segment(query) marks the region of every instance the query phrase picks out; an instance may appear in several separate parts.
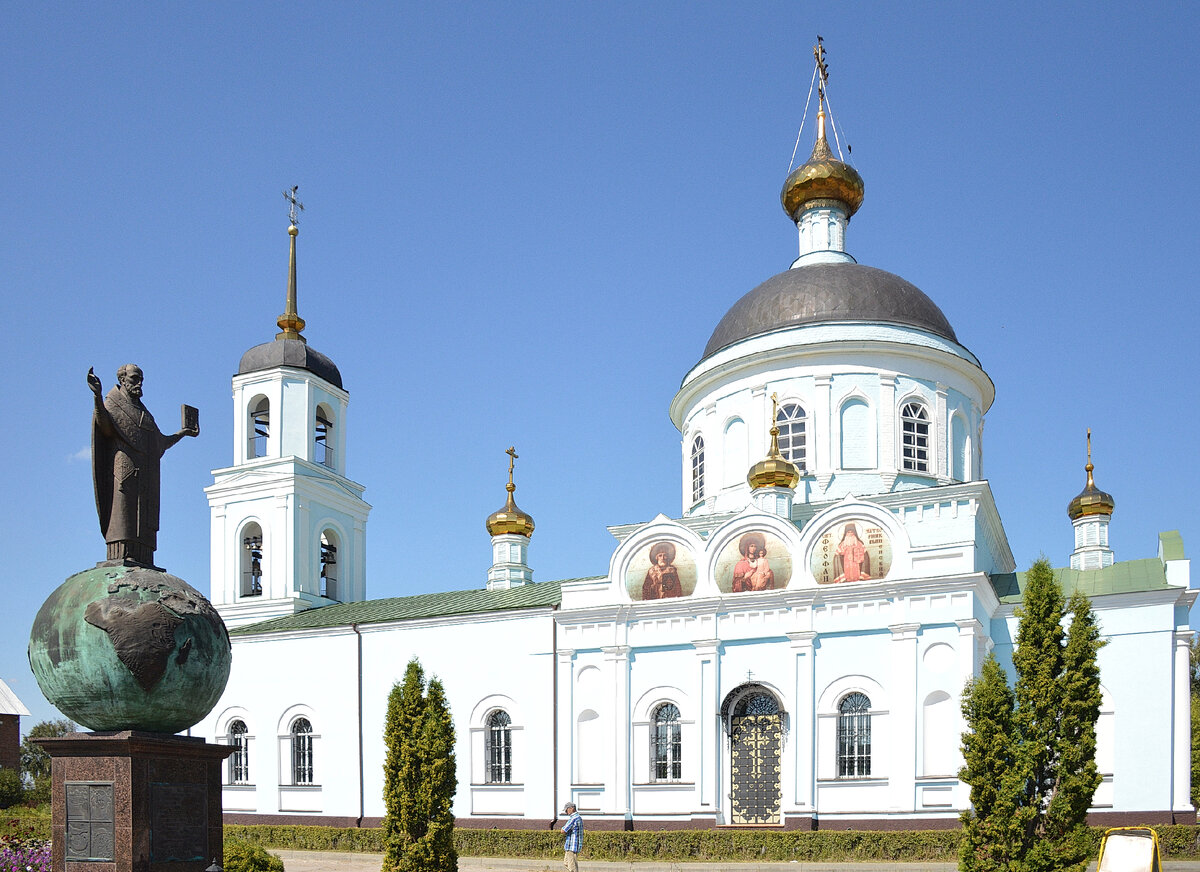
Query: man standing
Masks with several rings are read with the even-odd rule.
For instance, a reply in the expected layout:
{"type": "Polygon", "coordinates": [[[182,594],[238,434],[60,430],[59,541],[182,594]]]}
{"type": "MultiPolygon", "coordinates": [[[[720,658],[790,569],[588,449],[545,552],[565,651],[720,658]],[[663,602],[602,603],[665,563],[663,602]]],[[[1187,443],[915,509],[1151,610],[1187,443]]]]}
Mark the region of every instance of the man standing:
{"type": "Polygon", "coordinates": [[[568,802],[564,807],[563,812],[569,816],[561,830],[565,834],[564,853],[564,863],[566,872],[578,872],[578,854],[581,848],[582,842],[583,824],[582,819],[574,803],[568,802]]]}
{"type": "Polygon", "coordinates": [[[160,461],[164,452],[185,436],[198,436],[198,425],[192,423],[169,437],[160,432],[151,414],[142,403],[143,373],[137,365],[127,364],[118,369],[118,384],[102,399],[102,387],[99,379],[90,368],[86,379],[94,395],[93,438],[93,473],[99,522],[107,542],[107,560],[125,560],[145,565],[152,565],[159,525],[160,461]]]}

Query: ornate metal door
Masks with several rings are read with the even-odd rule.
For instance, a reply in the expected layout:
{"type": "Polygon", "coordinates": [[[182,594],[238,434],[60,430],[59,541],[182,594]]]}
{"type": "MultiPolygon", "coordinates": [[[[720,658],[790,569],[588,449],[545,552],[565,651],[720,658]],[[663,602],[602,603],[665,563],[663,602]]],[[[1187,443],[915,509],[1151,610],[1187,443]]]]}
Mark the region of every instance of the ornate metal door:
{"type": "Polygon", "coordinates": [[[776,713],[738,716],[731,717],[731,818],[733,824],[778,824],[780,820],[780,782],[781,716],[776,713]]]}

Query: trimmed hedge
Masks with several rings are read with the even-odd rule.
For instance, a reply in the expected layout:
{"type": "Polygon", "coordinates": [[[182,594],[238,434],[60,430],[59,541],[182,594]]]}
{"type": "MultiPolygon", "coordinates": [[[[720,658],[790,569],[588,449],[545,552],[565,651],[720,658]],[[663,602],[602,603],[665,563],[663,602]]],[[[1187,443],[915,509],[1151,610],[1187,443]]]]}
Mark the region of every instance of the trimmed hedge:
{"type": "MultiPolygon", "coordinates": [[[[893,862],[956,861],[961,830],[883,831],[792,831],[724,829],[620,832],[602,831],[586,832],[582,858],[591,860],[642,861],[842,862],[853,861],[893,862]]],[[[225,826],[225,839],[240,839],[276,849],[383,853],[382,830],[309,826],[225,826]]],[[[454,833],[455,847],[460,856],[554,859],[562,855],[562,836],[554,830],[497,830],[457,828],[454,833]]],[[[1200,859],[1200,825],[1164,825],[1155,827],[1164,859],[1200,859]]],[[[1093,857],[1097,852],[1105,828],[1093,827],[1093,857]]]]}

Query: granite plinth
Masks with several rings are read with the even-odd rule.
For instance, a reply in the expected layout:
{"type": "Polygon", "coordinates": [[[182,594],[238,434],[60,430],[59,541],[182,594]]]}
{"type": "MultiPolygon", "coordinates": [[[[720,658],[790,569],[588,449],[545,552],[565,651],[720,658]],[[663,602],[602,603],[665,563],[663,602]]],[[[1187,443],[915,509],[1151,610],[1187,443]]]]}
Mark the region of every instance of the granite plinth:
{"type": "Polygon", "coordinates": [[[202,872],[214,861],[223,862],[221,764],[234,750],[233,746],[207,744],[202,738],[129,730],[114,732],[76,733],[59,738],[36,740],[52,757],[52,868],[58,872],[202,872]],[[68,822],[68,785],[76,792],[83,784],[97,786],[111,784],[112,860],[68,859],[68,829],[79,833],[82,813],[77,801],[68,822]]]}

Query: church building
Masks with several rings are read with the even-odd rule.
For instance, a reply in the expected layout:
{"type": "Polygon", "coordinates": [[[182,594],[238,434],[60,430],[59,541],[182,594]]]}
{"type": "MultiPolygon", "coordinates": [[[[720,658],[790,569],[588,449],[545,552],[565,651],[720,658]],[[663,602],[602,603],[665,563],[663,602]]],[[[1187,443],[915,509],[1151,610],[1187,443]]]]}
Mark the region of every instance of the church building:
{"type": "MultiPolygon", "coordinates": [[[[233,379],[233,459],[206,490],[211,510],[211,599],[231,630],[234,668],[222,700],[192,733],[236,747],[223,772],[227,822],[376,826],[383,816],[383,730],[387,693],[414,655],[445,684],[458,736],[456,816],[461,826],[544,829],[571,800],[595,828],[913,828],[955,826],[970,792],[959,780],[962,690],[991,650],[1010,671],[1022,585],[983,466],[982,431],[996,387],[936,304],[911,282],[855,260],[846,249],[846,229],[865,198],[863,179],[830,145],[822,89],[812,157],[786,178],[781,202],[799,232],[795,262],[731,304],[673,398],[668,412],[680,435],[680,505],[646,523],[611,526],[616,544],[605,576],[533,582],[533,518],[516,505],[512,449],[505,505],[487,519],[493,566],[472,590],[368,600],[364,486],[346,477],[349,395],[335,363],[307,345],[296,306],[294,213],[287,306],[275,339],[246,351],[233,379]]],[[[1068,505],[1075,543],[1059,583],[1089,595],[1108,643],[1099,653],[1103,691],[1097,761],[1104,780],[1092,803],[1097,822],[1191,822],[1189,691],[1189,567],[1178,532],[1162,533],[1154,557],[1117,562],[1108,535],[1116,501],[1095,484],[1089,446],[1085,488],[1068,505]]]]}

